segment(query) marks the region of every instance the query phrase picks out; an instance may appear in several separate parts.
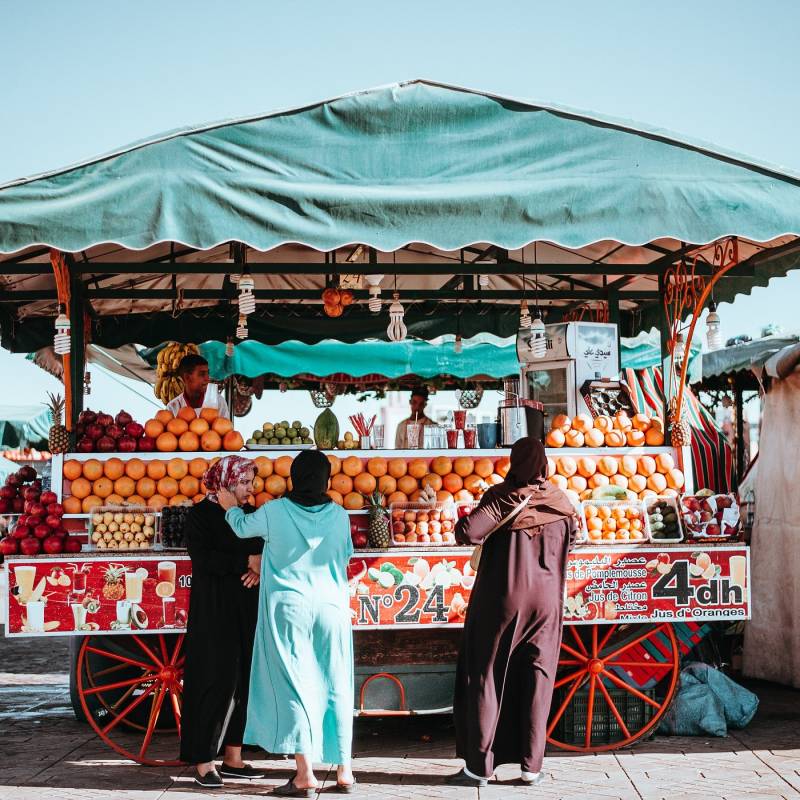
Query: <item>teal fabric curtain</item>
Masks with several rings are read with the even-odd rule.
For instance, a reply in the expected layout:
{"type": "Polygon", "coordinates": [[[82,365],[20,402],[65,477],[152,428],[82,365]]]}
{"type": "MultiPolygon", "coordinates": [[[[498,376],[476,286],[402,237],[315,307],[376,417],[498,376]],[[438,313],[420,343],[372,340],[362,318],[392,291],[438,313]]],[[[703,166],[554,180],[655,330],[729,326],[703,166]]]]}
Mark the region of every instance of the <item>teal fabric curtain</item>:
{"type": "Polygon", "coordinates": [[[0,406],[0,449],[14,449],[24,447],[34,447],[38,449],[46,449],[49,431],[52,422],[49,410],[41,406],[0,406]]]}

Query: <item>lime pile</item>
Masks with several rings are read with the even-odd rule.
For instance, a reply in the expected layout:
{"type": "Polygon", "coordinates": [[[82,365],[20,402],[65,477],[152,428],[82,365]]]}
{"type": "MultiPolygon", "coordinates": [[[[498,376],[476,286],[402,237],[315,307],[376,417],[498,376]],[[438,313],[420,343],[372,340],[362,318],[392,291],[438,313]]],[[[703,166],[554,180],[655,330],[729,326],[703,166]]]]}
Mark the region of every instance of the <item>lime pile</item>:
{"type": "Polygon", "coordinates": [[[252,436],[245,444],[254,445],[267,445],[271,446],[282,445],[294,445],[313,444],[309,427],[305,426],[299,421],[289,422],[285,420],[277,423],[265,422],[260,430],[254,430],[252,436]]]}

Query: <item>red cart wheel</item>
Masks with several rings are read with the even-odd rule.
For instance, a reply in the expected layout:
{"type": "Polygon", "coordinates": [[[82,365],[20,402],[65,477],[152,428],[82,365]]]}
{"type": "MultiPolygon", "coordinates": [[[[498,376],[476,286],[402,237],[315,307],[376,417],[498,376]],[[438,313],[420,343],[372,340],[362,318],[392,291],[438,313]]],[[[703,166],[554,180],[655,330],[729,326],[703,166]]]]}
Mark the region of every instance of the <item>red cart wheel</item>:
{"type": "Polygon", "coordinates": [[[653,731],[668,708],[675,691],[679,675],[680,653],[673,627],[670,623],[648,624],[565,626],[554,690],[554,699],[547,731],[549,745],[578,753],[615,750],[632,744],[653,731]]]}
{"type": "Polygon", "coordinates": [[[145,765],[169,766],[181,763],[178,758],[184,658],[182,654],[183,635],[132,635],[87,637],[81,645],[77,665],[77,690],[83,710],[89,723],[101,739],[120,755],[145,765]],[[172,733],[169,737],[161,736],[154,742],[155,733],[172,733]]]}

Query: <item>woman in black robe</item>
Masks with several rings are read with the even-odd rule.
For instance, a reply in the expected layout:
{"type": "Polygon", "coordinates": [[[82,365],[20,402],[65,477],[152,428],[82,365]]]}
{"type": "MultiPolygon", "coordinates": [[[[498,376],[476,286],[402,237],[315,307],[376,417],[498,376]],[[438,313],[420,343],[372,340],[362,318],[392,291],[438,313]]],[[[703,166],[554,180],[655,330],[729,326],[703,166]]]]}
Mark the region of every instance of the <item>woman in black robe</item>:
{"type": "Polygon", "coordinates": [[[497,766],[506,763],[520,764],[524,783],[540,783],[546,731],[561,640],[564,585],[567,557],[576,528],[576,512],[567,495],[546,480],[547,460],[542,443],[527,437],[512,446],[509,472],[504,482],[490,488],[472,514],[458,521],[455,538],[462,544],[484,545],[468,608],[458,662],[454,706],[457,755],[465,760],[465,769],[448,779],[449,784],[484,787],[497,766]]]}
{"type": "Polygon", "coordinates": [[[255,467],[251,460],[231,455],[218,461],[202,478],[209,494],[186,515],[185,535],[192,564],[192,585],[185,646],[186,657],[181,715],[181,760],[197,766],[195,782],[207,788],[217,788],[223,785],[222,777],[251,779],[264,777],[264,772],[242,763],[241,748],[246,717],[252,652],[258,613],[258,587],[263,539],[238,539],[225,520],[225,510],[218,503],[216,494],[222,487],[231,490],[242,505],[251,493],[255,467]],[[219,773],[214,762],[223,746],[225,750],[219,773]]]}

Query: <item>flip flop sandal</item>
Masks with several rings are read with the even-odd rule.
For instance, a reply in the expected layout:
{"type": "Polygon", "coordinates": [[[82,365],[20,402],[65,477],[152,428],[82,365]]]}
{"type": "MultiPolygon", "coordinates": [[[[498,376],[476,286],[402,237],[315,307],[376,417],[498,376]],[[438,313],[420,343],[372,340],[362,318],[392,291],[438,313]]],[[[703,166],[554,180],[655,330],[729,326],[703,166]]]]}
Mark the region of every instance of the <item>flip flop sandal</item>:
{"type": "Polygon", "coordinates": [[[295,785],[294,777],[285,784],[274,789],[272,793],[273,795],[281,797],[308,798],[313,798],[318,791],[318,787],[308,788],[300,788],[295,785]]]}

